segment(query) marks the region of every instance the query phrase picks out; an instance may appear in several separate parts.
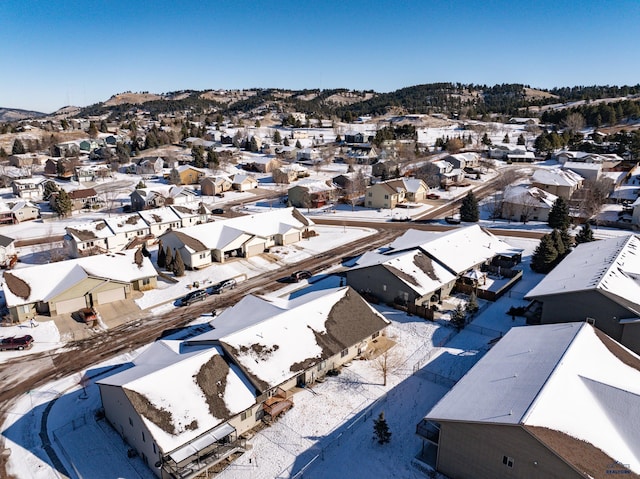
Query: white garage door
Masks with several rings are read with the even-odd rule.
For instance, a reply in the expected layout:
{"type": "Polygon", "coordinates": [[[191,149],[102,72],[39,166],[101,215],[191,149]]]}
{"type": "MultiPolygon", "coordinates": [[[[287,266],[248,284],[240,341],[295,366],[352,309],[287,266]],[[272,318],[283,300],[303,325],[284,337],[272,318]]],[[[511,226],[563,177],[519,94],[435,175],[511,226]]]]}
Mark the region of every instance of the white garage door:
{"type": "Polygon", "coordinates": [[[97,293],[98,304],[106,304],[114,301],[121,300],[125,299],[125,292],[124,288],[120,288],[112,290],[97,293]]]}
{"type": "Polygon", "coordinates": [[[62,314],[76,311],[87,306],[85,298],[84,297],[70,299],[68,300],[60,301],[56,303],[56,308],[57,314],[62,314]]]}

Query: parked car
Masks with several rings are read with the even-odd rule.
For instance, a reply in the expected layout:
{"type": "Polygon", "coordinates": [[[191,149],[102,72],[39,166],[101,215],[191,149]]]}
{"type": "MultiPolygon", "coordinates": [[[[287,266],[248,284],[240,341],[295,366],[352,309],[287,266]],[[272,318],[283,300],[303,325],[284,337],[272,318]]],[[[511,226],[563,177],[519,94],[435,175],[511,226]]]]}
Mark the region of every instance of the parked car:
{"type": "Polygon", "coordinates": [[[237,286],[236,280],[234,279],[229,279],[222,281],[212,287],[212,294],[221,294],[225,291],[233,289],[237,286]]]}
{"type": "Polygon", "coordinates": [[[453,216],[447,216],[446,215],[445,220],[448,224],[460,224],[461,222],[460,218],[453,216]]]}
{"type": "Polygon", "coordinates": [[[436,199],[440,199],[440,195],[433,193],[428,193],[426,196],[427,199],[435,200],[436,199]]]}
{"type": "Polygon", "coordinates": [[[94,307],[89,307],[87,308],[83,308],[79,310],[79,314],[82,319],[85,323],[91,323],[95,321],[97,321],[97,312],[94,307]]]}
{"type": "Polygon", "coordinates": [[[22,350],[31,348],[34,340],[31,335],[26,335],[19,337],[12,337],[4,338],[0,340],[0,350],[22,350]]]}
{"type": "Polygon", "coordinates": [[[203,301],[207,296],[207,292],[204,290],[196,290],[192,291],[182,298],[181,305],[186,306],[194,303],[199,301],[203,301]]]}
{"type": "Polygon", "coordinates": [[[309,271],[305,270],[301,270],[295,272],[290,275],[290,278],[292,282],[298,282],[298,281],[312,277],[312,273],[309,271]]]}
{"type": "Polygon", "coordinates": [[[224,214],[224,210],[221,208],[216,208],[211,211],[212,214],[224,214]]]}

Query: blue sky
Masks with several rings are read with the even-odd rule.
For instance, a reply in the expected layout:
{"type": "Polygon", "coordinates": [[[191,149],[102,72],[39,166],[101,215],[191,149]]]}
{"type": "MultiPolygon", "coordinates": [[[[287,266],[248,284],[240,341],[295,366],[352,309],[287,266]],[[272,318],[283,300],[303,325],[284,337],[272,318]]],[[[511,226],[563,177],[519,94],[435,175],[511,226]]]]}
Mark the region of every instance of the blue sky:
{"type": "Polygon", "coordinates": [[[539,0],[461,0],[317,1],[174,0],[0,0],[0,107],[22,108],[49,112],[68,104],[83,106],[108,99],[113,94],[124,91],[148,91],[158,93],[187,89],[272,87],[297,89],[338,87],[385,92],[408,86],[441,81],[482,84],[521,83],[543,88],[580,85],[634,85],[640,83],[640,0],[591,1],[539,0]]]}

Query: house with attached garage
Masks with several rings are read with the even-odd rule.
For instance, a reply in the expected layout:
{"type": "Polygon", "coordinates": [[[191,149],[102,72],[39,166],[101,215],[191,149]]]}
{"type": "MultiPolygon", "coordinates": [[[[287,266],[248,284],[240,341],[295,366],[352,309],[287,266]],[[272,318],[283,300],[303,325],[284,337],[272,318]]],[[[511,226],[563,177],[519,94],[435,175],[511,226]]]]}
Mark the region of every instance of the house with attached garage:
{"type": "Polygon", "coordinates": [[[200,182],[201,190],[201,194],[207,196],[211,196],[223,194],[225,192],[231,190],[232,186],[232,181],[228,177],[224,176],[215,176],[213,177],[207,177],[203,178],[200,182]]]}
{"type": "Polygon", "coordinates": [[[522,250],[511,246],[477,225],[444,232],[431,232],[411,229],[387,246],[375,252],[370,252],[357,259],[356,264],[345,272],[348,285],[360,293],[390,304],[395,304],[405,307],[421,307],[425,308],[449,296],[454,287],[463,285],[467,282],[466,277],[470,272],[488,272],[501,267],[503,275],[521,261],[522,250]]]}
{"type": "Polygon", "coordinates": [[[288,201],[291,206],[302,208],[318,208],[332,203],[336,201],[339,195],[339,190],[337,186],[328,181],[305,179],[292,186],[288,191],[288,201]]]}
{"type": "Polygon", "coordinates": [[[555,168],[553,169],[537,169],[531,177],[531,183],[535,186],[543,190],[560,197],[566,200],[570,199],[574,192],[582,187],[584,178],[574,171],[555,168]]]}
{"type": "Polygon", "coordinates": [[[554,204],[558,197],[548,192],[531,185],[510,185],[505,188],[502,199],[501,217],[505,219],[522,222],[533,221],[548,221],[549,214],[554,204]]]}
{"type": "Polygon", "coordinates": [[[129,298],[133,290],[146,290],[155,288],[157,273],[150,260],[143,255],[139,249],[114,254],[112,253],[16,269],[5,273],[3,287],[9,314],[14,321],[23,321],[39,314],[59,315],[73,312],[85,307],[95,306],[129,298]]]}
{"type": "Polygon", "coordinates": [[[417,425],[416,432],[423,445],[416,461],[427,464],[448,477],[461,479],[528,478],[571,479],[603,478],[621,474],[625,477],[640,478],[640,415],[631,412],[640,410],[640,358],[586,322],[511,328],[486,354],[427,414],[417,425]]]}
{"type": "Polygon", "coordinates": [[[41,177],[32,177],[34,178],[17,179],[12,181],[12,191],[15,196],[25,200],[34,201],[38,201],[42,200],[44,191],[44,185],[47,180],[41,177]]]}
{"type": "Polygon", "coordinates": [[[249,215],[203,224],[168,232],[160,237],[163,244],[180,253],[186,268],[197,269],[208,266],[214,262],[223,262],[230,257],[249,257],[261,254],[269,248],[278,245],[288,245],[298,242],[313,229],[314,223],[294,208],[283,208],[259,214],[249,215]]]}
{"type": "Polygon", "coordinates": [[[248,191],[254,189],[258,187],[258,181],[254,176],[245,174],[234,174],[232,182],[232,189],[243,192],[244,191],[248,191]]]}
{"type": "Polygon", "coordinates": [[[136,358],[130,368],[98,381],[105,416],[109,422],[159,478],[174,479],[204,475],[214,466],[235,453],[245,453],[245,440],[254,428],[269,422],[293,406],[293,387],[312,383],[367,351],[389,323],[349,287],[311,292],[291,300],[247,296],[212,320],[212,330],[185,341],[158,341],[136,358]]]}
{"type": "Polygon", "coordinates": [[[529,322],[547,324],[574,321],[589,321],[612,338],[636,353],[640,355],[640,237],[633,235],[627,235],[580,244],[570,253],[532,289],[524,297],[534,302],[529,309],[537,313],[529,318],[529,322]]]}

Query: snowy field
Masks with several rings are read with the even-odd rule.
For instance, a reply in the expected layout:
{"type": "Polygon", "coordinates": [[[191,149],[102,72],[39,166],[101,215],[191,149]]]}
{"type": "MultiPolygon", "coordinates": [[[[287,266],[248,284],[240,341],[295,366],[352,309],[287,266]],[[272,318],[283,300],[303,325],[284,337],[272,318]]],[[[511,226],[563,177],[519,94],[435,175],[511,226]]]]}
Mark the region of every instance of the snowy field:
{"type": "MultiPolygon", "coordinates": [[[[294,395],[295,406],[270,427],[260,431],[248,442],[252,448],[218,476],[224,478],[258,478],[291,477],[303,471],[305,478],[425,477],[423,473],[411,466],[411,461],[419,451],[420,441],[415,435],[415,426],[428,411],[469,368],[486,352],[490,341],[513,326],[523,324],[519,317],[515,322],[505,313],[511,305],[526,304],[521,297],[543,277],[529,271],[528,260],[538,241],[512,238],[502,238],[515,247],[525,248],[524,277],[510,294],[491,304],[480,300],[481,312],[470,326],[458,333],[444,321],[430,322],[383,306],[378,308],[392,323],[385,334],[398,343],[392,350],[399,363],[388,376],[387,386],[383,386],[383,378],[374,361],[354,361],[338,375],[294,395]],[[382,447],[372,440],[373,421],[383,410],[392,434],[391,443],[382,447]]],[[[102,420],[95,420],[95,414],[100,406],[99,392],[93,381],[112,373],[136,355],[138,351],[95,366],[84,372],[31,391],[18,400],[3,427],[7,447],[11,449],[9,472],[20,478],[54,479],[60,476],[50,464],[44,448],[53,447],[63,462],[62,466],[72,478],[155,478],[138,458],[127,458],[127,447],[116,433],[102,420]],[[43,448],[39,434],[44,423],[49,443],[43,448]]],[[[294,294],[337,286],[339,278],[328,276],[294,294]]],[[[207,322],[211,316],[196,318],[195,323],[207,322]]]]}

